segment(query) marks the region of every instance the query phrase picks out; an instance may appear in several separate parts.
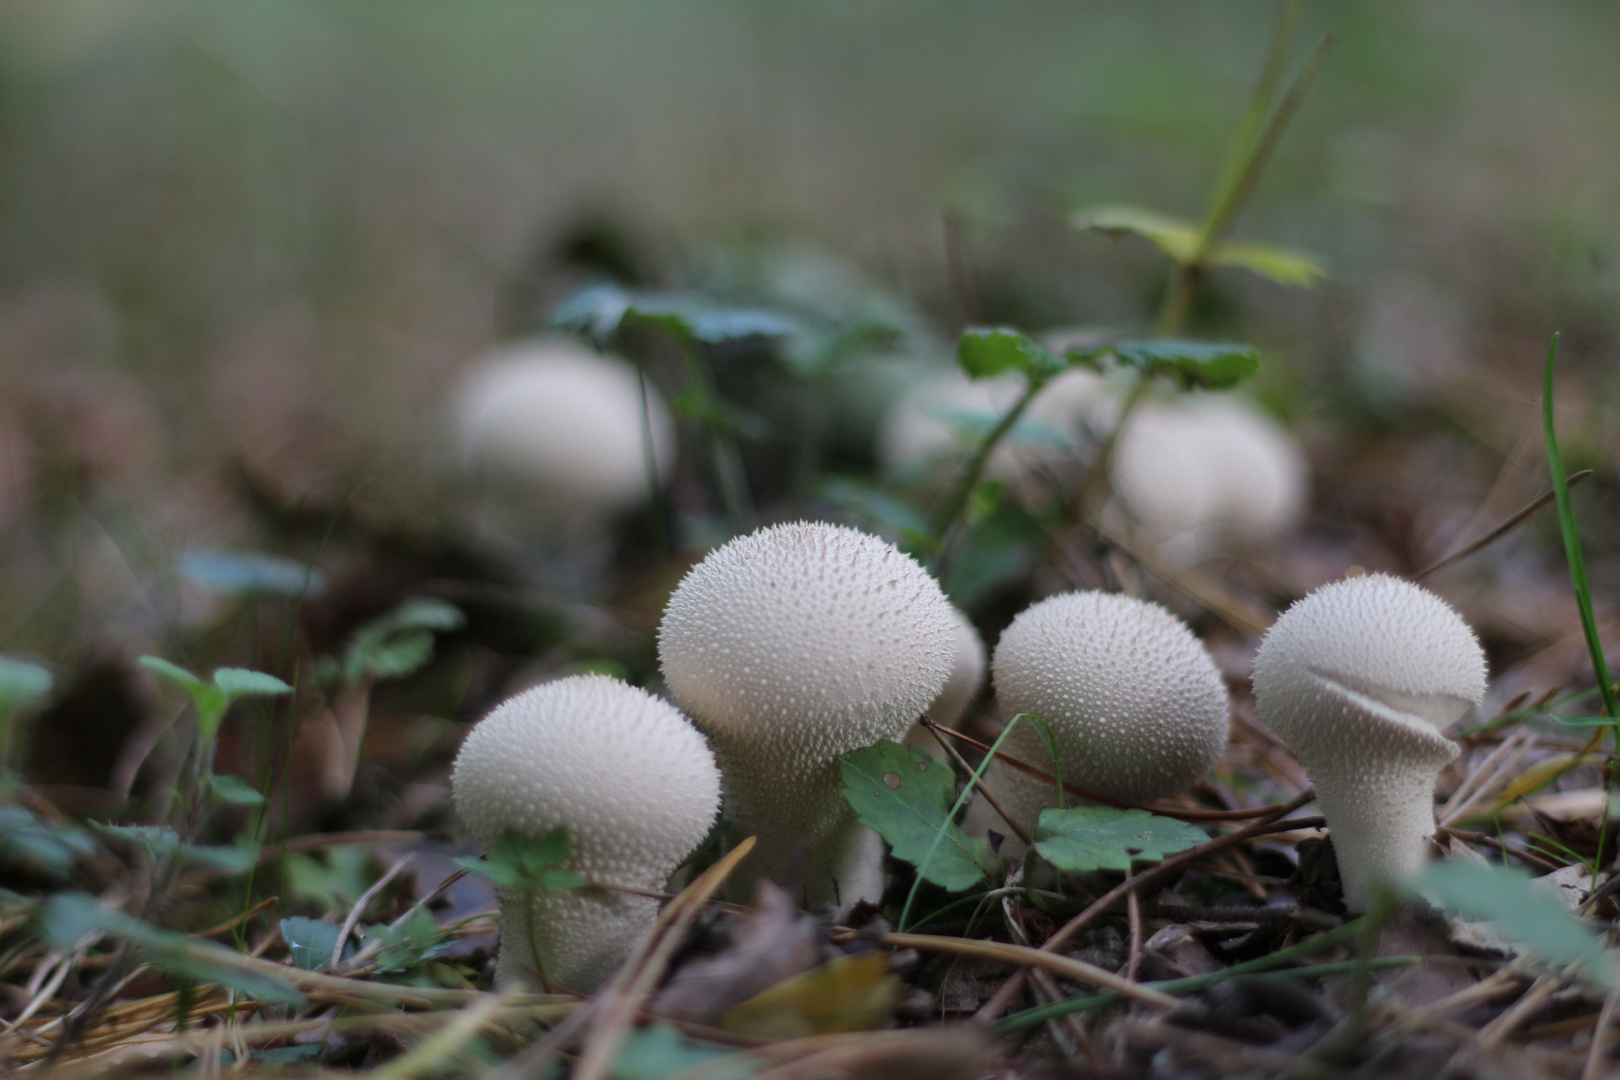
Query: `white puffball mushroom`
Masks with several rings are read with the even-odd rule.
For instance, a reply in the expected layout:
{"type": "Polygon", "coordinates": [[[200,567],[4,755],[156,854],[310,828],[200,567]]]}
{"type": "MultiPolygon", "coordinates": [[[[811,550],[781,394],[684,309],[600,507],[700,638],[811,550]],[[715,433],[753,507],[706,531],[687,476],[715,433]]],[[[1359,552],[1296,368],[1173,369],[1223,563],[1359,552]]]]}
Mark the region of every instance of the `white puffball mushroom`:
{"type": "MultiPolygon", "coordinates": [[[[698,730],[671,704],[609,676],[581,674],[541,685],[504,701],[472,729],[459,750],[452,776],[452,796],[457,813],[477,842],[489,850],[505,831],[536,840],[560,826],[567,829],[572,854],[562,866],[595,884],[661,892],[675,869],[702,842],[719,814],[720,774],[712,753],[698,730]]],[[[611,891],[536,892],[527,912],[521,887],[497,888],[502,913],[497,985],[537,984],[536,961],[545,978],[574,990],[591,991],[607,978],[657,916],[658,901],[650,896],[611,891]]]]}
{"type": "Polygon", "coordinates": [[[1117,445],[1110,472],[1111,485],[1127,512],[1154,541],[1170,547],[1169,554],[1194,557],[1221,543],[1256,544],[1268,541],[1294,527],[1305,511],[1308,494],[1308,467],[1296,443],[1280,424],[1234,395],[1194,395],[1171,401],[1146,401],[1129,420],[1117,445]]]}
{"type": "Polygon", "coordinates": [[[454,421],[464,463],[483,485],[481,514],[491,530],[524,539],[575,540],[590,538],[614,515],[634,508],[649,497],[649,450],[661,484],[668,476],[675,460],[674,425],[657,389],[644,383],[633,364],[569,340],[533,340],[498,349],[465,373],[454,400],[454,421]]]}
{"type": "MultiPolygon", "coordinates": [[[[951,671],[944,686],[924,711],[931,718],[943,726],[954,727],[964,714],[982,685],[987,666],[987,653],[978,632],[966,615],[953,606],[951,614],[955,630],[955,657],[951,671]]],[[[936,738],[918,723],[910,729],[903,740],[904,745],[921,747],[936,757],[946,756],[936,738]]]]}
{"type": "Polygon", "coordinates": [[[882,892],[881,842],[860,824],[843,798],[837,760],[841,754],[900,736],[937,695],[952,669],[954,632],[949,605],[935,580],[908,556],[874,536],[831,524],[801,522],[764,528],[714,550],[684,577],[669,600],[657,637],[660,663],[670,691],[714,742],[725,778],[725,810],[735,837],[758,836],[758,846],[729,886],[739,896],[757,875],[786,881],[797,849],[808,844],[803,900],[812,909],[832,902],[845,909],[862,899],[877,900],[882,892]]]}
{"type": "MultiPolygon", "coordinates": [[[[1083,591],[1054,595],[1021,612],[1004,631],[993,653],[992,680],[1004,720],[1025,712],[1045,720],[1052,729],[1064,781],[1123,803],[1139,804],[1186,789],[1215,764],[1226,746],[1230,706],[1224,682],[1203,644],[1179,618],[1157,604],[1114,593],[1083,591]]],[[[984,781],[1033,836],[1041,809],[1057,805],[1054,786],[994,761],[984,781]]],[[[1051,757],[1035,727],[1024,719],[1002,745],[1010,756],[1051,772],[1051,757]]],[[[969,832],[1008,828],[982,799],[969,816],[969,832]]]]}
{"type": "Polygon", "coordinates": [[[1433,795],[1439,772],[1459,751],[1441,732],[1484,698],[1487,671],[1482,650],[1470,627],[1440,598],[1417,585],[1383,574],[1369,574],[1327,584],[1291,606],[1266,633],[1255,660],[1253,683],[1259,718],[1285,743],[1308,771],[1330,832],[1349,910],[1368,911],[1382,882],[1405,879],[1423,868],[1435,823],[1433,795]]]}

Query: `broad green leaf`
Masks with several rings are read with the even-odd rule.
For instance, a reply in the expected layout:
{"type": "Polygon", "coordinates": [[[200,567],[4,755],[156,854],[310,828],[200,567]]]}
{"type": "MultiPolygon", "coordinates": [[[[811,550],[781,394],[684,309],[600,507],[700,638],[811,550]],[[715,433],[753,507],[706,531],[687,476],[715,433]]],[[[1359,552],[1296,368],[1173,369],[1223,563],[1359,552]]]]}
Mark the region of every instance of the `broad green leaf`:
{"type": "Polygon", "coordinates": [[[292,687],[280,679],[265,673],[239,668],[219,668],[212,675],[214,684],[226,695],[227,703],[243,696],[277,696],[292,693],[292,687]]]}
{"type": "Polygon", "coordinates": [[[209,550],[196,550],[182,554],[178,567],[180,575],[187,580],[218,592],[233,595],[261,593],[317,598],[325,592],[326,580],[314,567],[284,557],[266,554],[209,550]]]}
{"type": "Polygon", "coordinates": [[[249,806],[262,805],[266,798],[250,784],[242,778],[227,774],[209,774],[205,779],[205,783],[213,797],[220,802],[232,805],[249,806]]]}
{"type": "Polygon", "coordinates": [[[1196,826],[1139,809],[1126,809],[1102,806],[1089,806],[1064,809],[1048,809],[1041,811],[1034,849],[1056,869],[1077,873],[1102,869],[1129,870],[1134,861],[1155,861],[1207,841],[1209,836],[1196,826]]]}
{"type": "Polygon", "coordinates": [[[1235,344],[1177,341],[1143,340],[1117,343],[1111,350],[1122,366],[1137,367],[1152,375],[1176,375],[1188,384],[1218,389],[1232,386],[1254,375],[1259,370],[1259,354],[1253,347],[1235,344]]]}
{"type": "Polygon", "coordinates": [[[861,822],[880,834],[889,844],[895,857],[917,866],[920,876],[951,891],[964,891],[983,879],[993,860],[986,841],[970,837],[948,817],[957,797],[952,770],[922,750],[885,740],[873,746],[843,754],[838,761],[845,796],[861,822]],[[944,835],[935,846],[935,838],[943,828],[944,835]]]}
{"type": "MultiPolygon", "coordinates": [[[[327,970],[341,927],[324,921],[305,917],[291,917],[280,920],[280,933],[289,950],[290,958],[295,966],[304,970],[321,971],[327,970]]],[[[345,960],[357,950],[352,937],[344,946],[343,957],[345,960]]]]}
{"type": "Polygon", "coordinates": [[[1094,206],[1077,212],[1071,217],[1071,224],[1077,229],[1101,232],[1113,235],[1136,235],[1148,240],[1173,261],[1184,262],[1192,257],[1196,249],[1199,233],[1199,227],[1188,221],[1145,208],[1127,205],[1094,206]]]}
{"type": "Polygon", "coordinates": [[[1619,972],[1599,937],[1581,924],[1556,895],[1533,886],[1531,877],[1519,870],[1499,865],[1445,861],[1432,864],[1406,884],[1409,890],[1464,918],[1492,922],[1505,937],[1556,966],[1580,963],[1583,977],[1614,989],[1619,972]]]}
{"type": "Polygon", "coordinates": [[[567,299],[554,310],[549,321],[553,328],[584,335],[601,345],[606,344],[618,329],[631,305],[631,295],[619,286],[610,284],[596,284],[587,287],[567,299]]]}
{"type": "MultiPolygon", "coordinates": [[[[1075,228],[1117,235],[1137,235],[1149,241],[1175,263],[1189,262],[1196,254],[1200,231],[1199,227],[1188,221],[1145,208],[1123,205],[1091,207],[1078,212],[1070,219],[1075,228]]],[[[1311,286],[1325,273],[1320,262],[1308,254],[1272,245],[1243,242],[1218,243],[1207,253],[1204,261],[1211,265],[1241,267],[1284,285],[1311,286]]]]}
{"type": "Polygon", "coordinates": [[[200,695],[213,693],[215,689],[188,671],[168,661],[155,656],[143,655],[137,659],[137,664],[162,678],[172,682],[186,690],[195,701],[200,695]]]}
{"type": "Polygon", "coordinates": [[[1233,242],[1218,245],[1211,261],[1219,265],[1238,266],[1286,286],[1311,287],[1325,274],[1325,267],[1309,254],[1271,245],[1243,242],[1233,242]]]}
{"type": "Polygon", "coordinates": [[[973,379],[985,379],[1011,371],[1022,373],[1029,378],[1047,378],[1062,371],[1067,364],[1021,332],[1008,328],[980,328],[967,329],[958,341],[957,356],[959,366],[973,379]]]}
{"type": "Polygon", "coordinates": [[[708,345],[713,345],[753,338],[784,338],[792,335],[799,329],[794,320],[780,313],[757,308],[722,306],[699,296],[657,293],[636,295],[625,317],[657,325],[675,335],[708,345]]]}
{"type": "Polygon", "coordinates": [[[0,865],[21,869],[32,874],[54,879],[66,877],[73,869],[77,859],[94,852],[94,844],[84,830],[72,826],[47,823],[20,806],[0,806],[0,865]]]}
{"type": "Polygon", "coordinates": [[[31,708],[43,702],[53,686],[53,679],[49,671],[38,665],[7,656],[0,656],[0,720],[8,713],[21,709],[31,708]]]}
{"type": "Polygon", "coordinates": [[[631,1033],[612,1068],[610,1076],[615,1080],[685,1080],[688,1074],[695,1080],[745,1080],[763,1069],[766,1064],[732,1047],[688,1038],[669,1022],[656,1022],[631,1033]]]}
{"type": "Polygon", "coordinates": [[[892,1013],[902,994],[901,982],[887,973],[888,957],[879,950],[841,957],[775,985],[730,1009],[718,1022],[724,1030],[770,1039],[788,1039],[850,1031],[872,1030],[892,1024],[892,1013]]]}

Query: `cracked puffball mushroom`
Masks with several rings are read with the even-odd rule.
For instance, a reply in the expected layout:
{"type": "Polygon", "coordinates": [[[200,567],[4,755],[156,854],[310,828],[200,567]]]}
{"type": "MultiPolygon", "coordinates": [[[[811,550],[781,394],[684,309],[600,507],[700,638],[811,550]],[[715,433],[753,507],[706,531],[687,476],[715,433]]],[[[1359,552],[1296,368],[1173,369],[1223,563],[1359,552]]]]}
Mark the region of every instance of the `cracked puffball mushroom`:
{"type": "Polygon", "coordinates": [[[1440,770],[1459,753],[1456,745],[1440,733],[1484,698],[1487,671],[1482,650],[1470,627],[1440,598],[1417,585],[1383,574],[1368,574],[1327,584],[1289,607],[1265,635],[1255,660],[1253,682],[1258,716],[1306,767],[1328,825],[1349,911],[1367,912],[1383,883],[1401,881],[1422,869],[1435,828],[1434,789],[1440,770]]]}
{"type": "Polygon", "coordinates": [[[465,465],[482,486],[478,511],[484,531],[520,539],[575,543],[593,540],[614,515],[633,509],[650,496],[649,461],[656,463],[659,484],[668,478],[675,459],[675,427],[660,395],[629,362],[566,340],[534,340],[499,348],[464,374],[454,405],[455,426],[465,465]]]}
{"type": "Polygon", "coordinates": [[[898,740],[941,690],[951,670],[955,649],[951,610],[936,581],[912,559],[878,538],[843,526],[801,522],[763,528],[712,552],[686,575],[671,596],[658,632],[658,655],[669,690],[713,741],[724,775],[726,812],[734,839],[755,835],[759,844],[727,886],[741,896],[755,877],[802,881],[802,901],[812,909],[831,903],[845,910],[861,899],[876,901],[882,893],[881,840],[858,822],[842,795],[838,757],[885,739],[898,740]],[[796,851],[808,847],[808,862],[796,866],[796,851]]]}
{"type": "MultiPolygon", "coordinates": [[[[1021,612],[1004,631],[994,651],[991,668],[998,708],[1006,721],[1023,712],[1045,720],[1052,729],[1063,780],[1107,798],[1136,805],[1186,789],[1213,766],[1227,744],[1229,705],[1225,684],[1203,644],[1179,618],[1157,604],[1114,593],[1081,591],[1054,595],[1021,612]]],[[[1056,805],[1055,787],[996,761],[986,772],[985,783],[1032,836],[1041,810],[1056,805]]],[[[1035,726],[1022,720],[1002,745],[1008,755],[1051,772],[1051,757],[1035,726]]],[[[982,799],[975,801],[965,823],[970,833],[1008,830],[998,814],[982,799]]],[[[1001,852],[1017,855],[1022,845],[1009,836],[1001,852]]]]}
{"type": "Polygon", "coordinates": [[[504,833],[537,840],[559,827],[566,828],[572,852],[560,868],[585,877],[587,889],[551,893],[504,886],[496,889],[502,912],[496,984],[541,986],[538,976],[574,990],[591,991],[607,978],[655,919],[659,904],[651,895],[588,888],[589,884],[661,893],[673,871],[700,845],[719,814],[720,774],[703,736],[673,705],[607,675],[579,675],[540,685],[504,701],[474,727],[461,746],[452,775],[452,795],[457,814],[477,842],[490,851],[504,833]]]}

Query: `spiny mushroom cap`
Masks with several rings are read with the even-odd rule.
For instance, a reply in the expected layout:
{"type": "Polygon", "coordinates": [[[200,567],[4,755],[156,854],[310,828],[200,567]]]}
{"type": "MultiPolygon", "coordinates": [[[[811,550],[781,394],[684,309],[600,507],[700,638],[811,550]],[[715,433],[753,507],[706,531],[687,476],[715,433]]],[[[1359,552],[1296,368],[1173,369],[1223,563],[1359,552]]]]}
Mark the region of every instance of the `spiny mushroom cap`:
{"type": "Polygon", "coordinates": [[[599,355],[577,343],[559,340],[527,342],[498,350],[466,374],[454,405],[457,431],[467,464],[496,482],[516,487],[554,513],[612,514],[636,505],[648,496],[647,434],[661,477],[667,476],[675,455],[673,423],[658,392],[648,384],[644,408],[641,381],[634,366],[616,357],[599,355]]]}
{"type": "MultiPolygon", "coordinates": [[[[955,630],[955,659],[946,683],[926,710],[931,718],[943,725],[952,726],[961,718],[982,684],[987,665],[986,650],[977,631],[969,619],[953,605],[950,610],[955,630]]],[[[932,736],[927,736],[928,743],[933,743],[932,736]]]]}
{"type": "Polygon", "coordinates": [[[1319,588],[1290,607],[1269,630],[1256,656],[1253,679],[1258,716],[1313,770],[1340,759],[1348,766],[1376,752],[1402,750],[1447,762],[1457,750],[1440,732],[1482,700],[1487,686],[1483,652],[1471,628],[1438,596],[1412,583],[1377,572],[1339,581],[1319,588]]]}
{"type": "MultiPolygon", "coordinates": [[[[1119,594],[1085,591],[1055,595],[1025,610],[1006,628],[994,652],[991,674],[1004,718],[1027,712],[1050,723],[1058,743],[1063,778],[1099,794],[1137,804],[1184,789],[1215,764],[1225,745],[1229,724],[1226,688],[1211,658],[1187,626],[1161,606],[1119,594]]],[[[1033,730],[1021,735],[1023,724],[1008,738],[1039,762],[1047,756],[1033,730]]]]}
{"type": "Polygon", "coordinates": [[[684,577],[668,603],[657,637],[661,665],[671,692],[702,726],[736,754],[738,746],[758,747],[761,756],[802,761],[805,772],[844,753],[902,733],[940,691],[953,665],[955,633],[948,604],[936,582],[912,559],[878,538],[853,529],[822,523],[801,522],[764,528],[713,551],[684,577]]]}
{"type": "Polygon", "coordinates": [[[505,830],[536,838],[560,826],[567,828],[573,851],[569,867],[595,882],[656,888],[705,837],[719,813],[720,777],[713,755],[702,736],[673,705],[609,676],[581,674],[526,690],[499,705],[469,733],[453,766],[452,793],[456,811],[474,838],[488,849],[505,830]]]}

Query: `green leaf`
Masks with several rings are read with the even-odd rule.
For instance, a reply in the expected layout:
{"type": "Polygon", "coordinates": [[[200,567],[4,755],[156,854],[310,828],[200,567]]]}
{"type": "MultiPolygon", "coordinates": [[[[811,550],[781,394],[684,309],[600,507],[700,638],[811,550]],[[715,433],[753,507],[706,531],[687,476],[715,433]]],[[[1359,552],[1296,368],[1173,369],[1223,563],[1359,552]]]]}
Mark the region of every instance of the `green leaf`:
{"type": "Polygon", "coordinates": [[[1050,809],[1041,811],[1034,849],[1056,869],[1077,873],[1101,869],[1128,870],[1135,861],[1155,861],[1207,841],[1209,836],[1192,824],[1152,814],[1146,810],[1096,806],[1050,809]]]}
{"type": "Polygon", "coordinates": [[[660,1021],[632,1032],[611,1069],[611,1080],[676,1080],[691,1071],[692,1080],[743,1080],[762,1070],[765,1063],[740,1053],[736,1048],[689,1038],[668,1022],[660,1021]]]}
{"type": "Polygon", "coordinates": [[[1238,266],[1285,286],[1311,287],[1326,274],[1325,268],[1316,258],[1306,253],[1272,245],[1243,242],[1232,242],[1218,245],[1210,261],[1218,265],[1238,266]]]}
{"type": "Polygon", "coordinates": [[[1174,262],[1184,262],[1191,259],[1196,250],[1200,230],[1193,223],[1146,208],[1127,205],[1103,205],[1078,211],[1071,217],[1071,224],[1078,229],[1115,235],[1136,235],[1148,240],[1174,262]]]}
{"type": "Polygon", "coordinates": [[[1119,342],[1111,351],[1122,366],[1139,368],[1149,375],[1174,375],[1187,384],[1214,389],[1230,387],[1254,375],[1259,370],[1259,354],[1253,347],[1236,344],[1154,340],[1119,342]]]}
{"type": "Polygon", "coordinates": [[[53,684],[53,679],[49,671],[39,665],[7,656],[0,656],[0,718],[11,712],[37,706],[48,696],[53,684]]]}
{"type": "Polygon", "coordinates": [[[0,864],[49,878],[62,879],[71,872],[78,858],[94,852],[94,844],[84,830],[71,826],[47,823],[24,808],[16,806],[0,806],[0,864]]]}
{"type": "Polygon", "coordinates": [[[226,774],[209,774],[204,778],[205,784],[213,798],[220,802],[232,805],[249,806],[262,805],[266,798],[250,784],[241,778],[226,774]]]}
{"type": "Polygon", "coordinates": [[[1618,970],[1599,937],[1582,925],[1554,893],[1534,886],[1530,877],[1518,869],[1497,865],[1446,861],[1433,863],[1406,884],[1409,890],[1464,918],[1492,922],[1505,937],[1556,966],[1580,963],[1584,978],[1614,989],[1618,970]]]}
{"type": "Polygon", "coordinates": [[[456,864],[488,878],[498,886],[514,888],[532,888],[544,891],[565,891],[581,887],[586,883],[584,878],[560,867],[571,855],[571,845],[566,828],[559,826],[538,838],[528,837],[513,831],[502,832],[484,859],[468,858],[455,859],[456,864]]]}
{"type": "MultiPolygon", "coordinates": [[[[351,637],[338,670],[344,682],[352,686],[363,681],[404,677],[418,670],[431,659],[434,649],[434,633],[457,631],[465,624],[465,615],[454,605],[432,598],[417,597],[408,599],[385,614],[362,625],[351,637]]],[[[331,675],[332,666],[326,665],[323,674],[331,675]]]]}
{"type": "Polygon", "coordinates": [[[214,694],[215,689],[188,671],[170,662],[155,656],[144,655],[137,658],[137,665],[183,688],[196,701],[200,695],[214,694]]]}
{"type": "Polygon", "coordinates": [[[596,284],[587,287],[567,299],[554,310],[549,321],[553,328],[587,336],[600,345],[605,345],[617,331],[631,305],[631,295],[619,286],[610,284],[596,284]]]}
{"type": "Polygon", "coordinates": [[[395,927],[380,923],[367,929],[366,940],[380,940],[383,944],[375,960],[379,973],[397,973],[407,971],[444,952],[449,946],[449,933],[440,931],[432,914],[423,908],[416,908],[401,926],[395,927]]]}
{"type": "Polygon", "coordinates": [[[217,592],[233,595],[264,593],[315,598],[324,594],[326,580],[314,567],[280,556],[258,553],[199,550],[187,552],[180,558],[178,573],[187,580],[217,592]]]}
{"type": "Polygon", "coordinates": [[[889,844],[895,857],[918,866],[920,876],[950,891],[964,891],[984,878],[993,861],[987,841],[970,837],[948,817],[957,798],[952,770],[922,750],[885,740],[873,746],[841,755],[838,768],[845,787],[843,794],[861,822],[880,834],[889,844]],[[943,827],[945,837],[935,846],[935,837],[943,827]]]}
{"type": "MultiPolygon", "coordinates": [[[[1091,207],[1076,213],[1070,220],[1076,228],[1116,235],[1137,235],[1149,241],[1175,263],[1187,263],[1195,257],[1201,233],[1199,227],[1188,221],[1145,208],[1123,205],[1091,207]]],[[[1311,286],[1326,273],[1320,262],[1311,255],[1278,246],[1244,242],[1217,243],[1202,260],[1209,265],[1241,267],[1284,285],[1311,286]]]]}
{"type": "Polygon", "coordinates": [[[265,673],[239,668],[221,668],[215,670],[212,677],[214,684],[224,693],[227,704],[242,696],[277,696],[291,693],[293,688],[280,679],[265,673]]]}
{"type": "Polygon", "coordinates": [[[798,326],[794,320],[780,313],[759,308],[722,306],[699,296],[669,293],[636,295],[625,317],[656,325],[677,336],[705,344],[713,345],[755,338],[786,338],[797,332],[798,326]]]}
{"type": "Polygon", "coordinates": [[[959,366],[973,379],[989,378],[1011,371],[1019,372],[1029,378],[1047,378],[1060,372],[1067,366],[1066,362],[1018,331],[1008,328],[970,328],[964,332],[958,342],[957,357],[959,366]]]}
{"type": "Polygon", "coordinates": [[[901,548],[909,553],[925,552],[930,549],[929,523],[925,514],[907,502],[862,479],[849,476],[826,476],[817,486],[817,496],[860,518],[877,532],[897,536],[901,548]]]}
{"type": "Polygon", "coordinates": [[[182,863],[201,866],[233,874],[245,872],[257,864],[259,853],[258,845],[248,841],[226,846],[206,846],[183,843],[177,831],[167,826],[122,826],[97,822],[92,825],[102,833],[141,845],[153,861],[168,856],[176,856],[182,863]]]}
{"type": "MultiPolygon", "coordinates": [[[[280,932],[289,949],[290,958],[295,966],[305,970],[322,971],[328,968],[341,927],[321,920],[304,917],[291,917],[280,920],[280,932]]],[[[352,937],[345,945],[342,959],[346,959],[357,950],[352,937]]]]}

